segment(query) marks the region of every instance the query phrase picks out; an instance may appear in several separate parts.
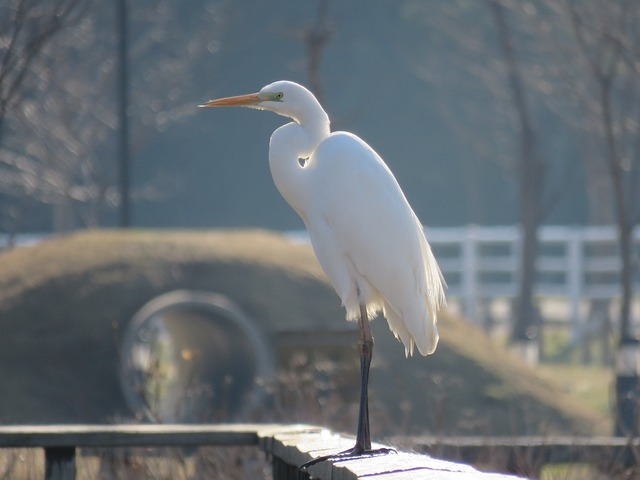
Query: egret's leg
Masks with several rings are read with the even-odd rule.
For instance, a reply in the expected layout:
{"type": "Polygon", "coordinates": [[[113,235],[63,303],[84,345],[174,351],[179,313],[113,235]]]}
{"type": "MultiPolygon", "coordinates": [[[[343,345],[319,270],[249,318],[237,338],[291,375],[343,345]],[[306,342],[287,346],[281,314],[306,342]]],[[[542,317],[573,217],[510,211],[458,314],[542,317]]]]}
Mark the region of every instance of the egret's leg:
{"type": "Polygon", "coordinates": [[[369,423],[368,396],[368,387],[370,366],[372,357],[374,343],[369,323],[368,316],[365,305],[360,305],[359,330],[359,340],[358,344],[360,357],[361,369],[361,383],[358,425],[356,437],[356,443],[354,447],[348,450],[335,454],[318,457],[302,465],[299,469],[304,469],[317,463],[331,459],[345,459],[362,455],[374,455],[391,453],[395,453],[395,450],[387,448],[372,450],[369,423]]]}
{"type": "Polygon", "coordinates": [[[352,453],[357,454],[371,449],[371,444],[369,422],[368,397],[368,389],[369,375],[374,343],[370,328],[366,306],[361,304],[360,307],[359,328],[359,348],[361,371],[361,384],[358,426],[355,446],[352,453]]]}

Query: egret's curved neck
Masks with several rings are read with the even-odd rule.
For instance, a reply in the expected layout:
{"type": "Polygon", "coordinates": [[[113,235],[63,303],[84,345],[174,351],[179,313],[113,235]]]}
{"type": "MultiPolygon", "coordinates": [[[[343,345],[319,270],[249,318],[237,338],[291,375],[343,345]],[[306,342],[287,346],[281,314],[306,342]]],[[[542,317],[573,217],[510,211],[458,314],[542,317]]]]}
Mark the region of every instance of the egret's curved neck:
{"type": "Polygon", "coordinates": [[[274,183],[282,196],[301,217],[306,223],[306,213],[310,192],[308,181],[308,165],[302,167],[300,159],[308,159],[321,141],[329,135],[330,131],[328,115],[319,107],[319,111],[312,116],[298,119],[277,129],[271,136],[269,154],[269,164],[274,183]]]}

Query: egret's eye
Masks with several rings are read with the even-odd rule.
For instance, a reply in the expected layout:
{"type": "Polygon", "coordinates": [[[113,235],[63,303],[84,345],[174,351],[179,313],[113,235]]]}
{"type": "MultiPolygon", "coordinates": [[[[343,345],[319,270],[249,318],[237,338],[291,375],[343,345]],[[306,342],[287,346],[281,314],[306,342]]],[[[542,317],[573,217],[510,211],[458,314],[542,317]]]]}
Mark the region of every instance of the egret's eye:
{"type": "Polygon", "coordinates": [[[282,100],[284,96],[282,92],[279,92],[274,95],[274,96],[276,100],[282,100]]]}

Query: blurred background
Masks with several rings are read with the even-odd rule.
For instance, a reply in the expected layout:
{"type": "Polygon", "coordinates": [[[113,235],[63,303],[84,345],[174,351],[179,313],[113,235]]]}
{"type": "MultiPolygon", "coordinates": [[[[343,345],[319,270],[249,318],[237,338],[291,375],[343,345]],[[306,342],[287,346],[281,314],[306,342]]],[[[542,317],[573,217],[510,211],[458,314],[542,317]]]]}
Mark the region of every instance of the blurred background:
{"type": "MultiPolygon", "coordinates": [[[[39,346],[15,350],[16,339],[37,337],[45,321],[53,332],[73,327],[97,342],[109,341],[104,368],[114,385],[124,381],[122,396],[102,408],[83,410],[91,401],[53,417],[67,421],[123,418],[139,409],[152,421],[162,410],[168,419],[217,419],[216,415],[194,416],[196,399],[188,415],[175,417],[177,397],[151,409],[149,396],[166,371],[150,360],[173,334],[172,358],[192,363],[194,352],[206,350],[206,335],[194,339],[162,308],[165,318],[145,324],[144,305],[181,288],[225,294],[221,311],[217,300],[177,296],[177,305],[187,304],[193,328],[202,323],[201,310],[226,318],[207,336],[240,338],[237,350],[266,351],[237,368],[259,378],[285,364],[299,373],[305,364],[326,377],[343,353],[332,351],[346,327],[330,290],[322,307],[299,304],[292,316],[311,317],[302,323],[321,340],[311,346],[286,314],[263,299],[274,277],[252,290],[259,297],[237,293],[248,286],[219,265],[262,265],[263,261],[226,248],[202,231],[200,240],[177,238],[155,229],[270,229],[285,235],[262,244],[265,233],[248,230],[228,242],[266,245],[263,254],[304,246],[303,224],[273,187],[267,161],[269,135],[287,119],[246,109],[200,110],[195,106],[211,98],[255,92],[274,80],[287,79],[309,86],[327,110],[334,129],[357,133],[385,159],[424,225],[449,284],[450,316],[461,338],[443,346],[477,365],[482,355],[463,346],[467,326],[491,337],[483,351],[510,349],[524,368],[518,375],[562,375],[554,389],[584,393],[576,402],[592,411],[570,421],[574,430],[627,432],[637,430],[638,379],[637,338],[640,238],[640,3],[626,0],[338,1],[207,0],[179,1],[6,0],[0,4],[0,226],[6,248],[0,259],[5,295],[3,302],[4,369],[23,379],[17,364],[39,346]],[[100,330],[85,329],[92,305],[114,305],[120,301],[122,310],[99,313],[100,330]],[[25,255],[10,247],[34,241],[39,245],[25,255]],[[312,363],[309,348],[328,361],[319,371],[312,363]],[[95,232],[54,240],[49,236],[88,229],[95,232]],[[129,227],[127,239],[100,229],[129,227]],[[194,244],[211,249],[213,258],[193,253],[194,244]],[[56,314],[49,300],[69,297],[56,314]],[[50,275],[31,276],[45,264],[52,265],[50,275]],[[257,322],[265,340],[250,333],[257,322]],[[616,354],[624,368],[613,375],[616,354]]],[[[459,387],[441,360],[424,378],[435,390],[428,418],[412,424],[414,407],[402,404],[383,429],[388,433],[400,424],[440,431],[531,431],[541,424],[525,415],[507,425],[492,421],[478,423],[473,409],[448,423],[437,413],[459,387]]],[[[301,268],[318,281],[309,293],[327,287],[311,256],[296,264],[276,255],[279,263],[266,268],[271,273],[301,268]]],[[[506,398],[512,407],[522,395],[491,382],[482,393],[499,412],[506,398]]],[[[23,423],[42,408],[36,407],[4,416],[23,423]]],[[[294,301],[293,287],[272,302],[294,301]]],[[[28,386],[11,401],[23,407],[28,386]]],[[[531,394],[547,406],[549,394],[531,394]]],[[[196,385],[183,377],[177,388],[196,385]]],[[[568,419],[572,408],[565,408],[558,418],[568,419]]],[[[208,372],[223,382],[226,374],[208,372]]]]}
{"type": "MultiPolygon", "coordinates": [[[[138,226],[175,227],[259,226],[289,231],[303,226],[273,188],[267,166],[268,137],[285,119],[247,111],[201,111],[194,106],[210,98],[253,92],[278,79],[290,79],[309,86],[319,97],[332,119],[332,129],[353,131],[372,145],[392,168],[419,217],[429,226],[518,224],[521,220],[519,205],[523,157],[533,156],[531,182],[541,200],[539,219],[552,224],[614,223],[612,183],[606,179],[606,140],[599,111],[598,70],[611,68],[607,49],[613,46],[601,26],[617,29],[615,14],[601,2],[507,1],[457,2],[313,1],[303,2],[199,1],[185,6],[169,0],[131,3],[128,7],[127,72],[132,225],[138,226]]],[[[10,0],[2,6],[3,56],[1,84],[2,152],[2,225],[5,231],[56,231],[117,224],[118,176],[119,21],[117,4],[76,0],[48,2],[10,0]]],[[[635,132],[635,95],[629,71],[619,67],[612,89],[624,96],[611,98],[616,136],[635,132]]],[[[635,166],[631,153],[620,143],[618,155],[635,166]]]]}

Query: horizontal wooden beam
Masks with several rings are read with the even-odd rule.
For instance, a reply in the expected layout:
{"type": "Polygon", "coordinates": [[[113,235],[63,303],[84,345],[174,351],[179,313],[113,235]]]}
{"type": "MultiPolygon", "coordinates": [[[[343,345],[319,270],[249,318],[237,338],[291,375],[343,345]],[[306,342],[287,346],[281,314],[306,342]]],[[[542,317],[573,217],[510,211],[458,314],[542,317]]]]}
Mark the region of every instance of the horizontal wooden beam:
{"type": "Polygon", "coordinates": [[[487,459],[501,458],[507,469],[518,470],[518,465],[523,463],[540,467],[546,464],[561,463],[589,463],[595,465],[615,465],[626,466],[636,463],[640,449],[640,437],[590,436],[531,436],[503,437],[462,436],[458,437],[396,437],[395,442],[411,445],[414,450],[441,458],[468,463],[477,464],[487,463],[487,459]]]}
{"type": "Polygon", "coordinates": [[[547,436],[453,436],[446,437],[438,436],[429,436],[397,437],[398,441],[408,442],[417,448],[434,448],[438,447],[463,448],[538,448],[559,447],[581,449],[621,448],[632,446],[640,449],[640,437],[604,436],[563,436],[551,435],[547,436]]]}
{"type": "MultiPolygon", "coordinates": [[[[47,478],[65,480],[75,478],[75,448],[108,447],[201,446],[255,445],[273,458],[274,471],[287,472],[286,478],[306,478],[306,473],[298,473],[298,467],[316,457],[339,452],[353,446],[354,439],[336,434],[320,427],[305,425],[257,424],[220,424],[216,425],[84,425],[0,426],[0,448],[28,447],[45,449],[46,468],[47,478]]],[[[513,480],[518,477],[493,473],[483,473],[468,465],[410,452],[399,451],[393,454],[350,458],[321,462],[309,468],[309,474],[318,479],[347,480],[401,480],[405,479],[426,480],[444,479],[449,480],[513,480]]],[[[501,443],[494,439],[475,439],[460,437],[457,447],[472,447],[482,441],[488,448],[509,447],[516,439],[506,439],[501,443]]],[[[414,439],[424,445],[431,444],[424,439],[414,439]]],[[[530,441],[529,436],[519,439],[523,443],[530,441]]],[[[576,438],[565,442],[575,444],[576,438]]],[[[549,437],[538,441],[550,442],[549,437]]]]}
{"type": "Polygon", "coordinates": [[[306,426],[290,425],[244,424],[192,425],[178,424],[148,425],[79,425],[0,426],[0,448],[23,447],[113,447],[187,446],[210,445],[257,445],[260,432],[271,432],[279,429],[289,431],[310,428],[306,426]]]}

